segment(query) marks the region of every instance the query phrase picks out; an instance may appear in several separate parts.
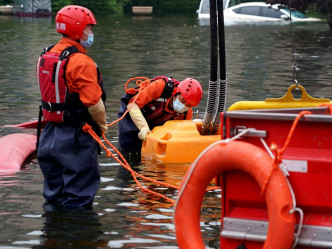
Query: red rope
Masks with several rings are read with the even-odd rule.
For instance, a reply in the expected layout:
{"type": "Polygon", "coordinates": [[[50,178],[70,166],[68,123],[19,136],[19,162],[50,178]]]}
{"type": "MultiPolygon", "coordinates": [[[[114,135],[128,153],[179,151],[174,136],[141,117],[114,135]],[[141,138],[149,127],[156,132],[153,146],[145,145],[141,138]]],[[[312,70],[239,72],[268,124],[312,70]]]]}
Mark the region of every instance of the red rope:
{"type": "MultiPolygon", "coordinates": [[[[138,177],[146,181],[152,182],[159,185],[179,190],[179,186],[172,185],[167,183],[154,180],[150,178],[144,176],[134,171],[123,156],[107,139],[104,133],[102,133],[102,136],[106,144],[107,144],[117,153],[118,157],[115,156],[106,146],[98,136],[93,130],[89,124],[85,124],[82,129],[91,135],[106,152],[106,157],[113,157],[116,161],[130,172],[133,178],[140,189],[144,191],[158,196],[168,201],[174,205],[175,201],[161,194],[143,187],[140,183],[137,178],[138,177]]],[[[135,103],[142,90],[150,83],[150,79],[143,77],[135,77],[130,79],[126,82],[125,87],[126,93],[131,94],[136,94],[132,102],[135,103]],[[140,88],[132,88],[128,89],[127,86],[132,80],[136,80],[136,85],[140,88]]],[[[109,128],[124,118],[126,114],[131,110],[131,106],[122,116],[108,125],[109,128]]],[[[207,189],[207,191],[215,190],[221,188],[217,186],[218,187],[212,187],[207,189]]]]}
{"type": "Polygon", "coordinates": [[[330,115],[332,115],[332,104],[326,103],[324,103],[318,106],[319,107],[327,107],[328,110],[330,115]]]}
{"type": "MultiPolygon", "coordinates": [[[[104,133],[102,133],[102,136],[105,142],[106,143],[116,152],[119,157],[119,158],[114,155],[104,144],[103,142],[93,130],[91,126],[89,124],[85,124],[82,129],[86,132],[90,134],[106,152],[107,157],[111,157],[112,156],[116,161],[130,172],[133,178],[140,189],[148,193],[156,195],[168,201],[174,205],[176,201],[166,196],[156,192],[148,189],[142,186],[138,180],[137,177],[139,177],[144,180],[147,181],[154,183],[158,185],[164,186],[168,188],[171,188],[179,190],[179,187],[174,185],[163,182],[157,181],[150,178],[142,175],[133,170],[121,153],[117,150],[117,148],[108,141],[104,133]]],[[[220,189],[220,187],[212,187],[207,189],[207,191],[216,190],[216,189],[220,189]]]]}

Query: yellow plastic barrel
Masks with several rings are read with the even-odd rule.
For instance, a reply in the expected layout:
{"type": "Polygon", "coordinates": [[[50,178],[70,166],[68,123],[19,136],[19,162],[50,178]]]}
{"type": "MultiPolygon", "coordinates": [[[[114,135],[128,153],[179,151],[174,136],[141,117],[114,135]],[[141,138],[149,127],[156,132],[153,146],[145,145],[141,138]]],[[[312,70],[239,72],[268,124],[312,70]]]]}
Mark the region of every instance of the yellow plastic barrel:
{"type": "Polygon", "coordinates": [[[221,139],[220,134],[214,135],[200,135],[201,124],[201,120],[171,120],[173,121],[168,121],[162,126],[155,127],[147,137],[146,140],[143,144],[141,152],[143,157],[154,158],[161,162],[174,163],[192,163],[203,150],[211,144],[221,139]]]}

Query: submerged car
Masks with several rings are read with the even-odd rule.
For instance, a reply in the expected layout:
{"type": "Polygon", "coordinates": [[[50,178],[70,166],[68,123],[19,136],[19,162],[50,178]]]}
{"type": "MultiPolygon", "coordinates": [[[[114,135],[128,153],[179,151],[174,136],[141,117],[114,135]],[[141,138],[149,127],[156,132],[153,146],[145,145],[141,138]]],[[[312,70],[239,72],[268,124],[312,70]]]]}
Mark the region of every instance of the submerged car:
{"type": "Polygon", "coordinates": [[[288,9],[284,8],[279,5],[273,5],[267,4],[263,2],[250,2],[241,4],[228,8],[224,10],[224,19],[236,20],[261,21],[281,21],[285,20],[300,21],[319,21],[320,19],[308,17],[302,13],[298,11],[291,11],[288,9]]]}
{"type": "MultiPolygon", "coordinates": [[[[246,2],[248,3],[243,3],[230,7],[224,6],[224,20],[241,21],[283,21],[287,20],[298,21],[320,21],[320,19],[308,17],[302,13],[298,11],[292,11],[279,5],[271,5],[264,2],[246,2]]],[[[210,18],[209,9],[209,1],[202,0],[198,11],[198,18],[210,18]]]]}

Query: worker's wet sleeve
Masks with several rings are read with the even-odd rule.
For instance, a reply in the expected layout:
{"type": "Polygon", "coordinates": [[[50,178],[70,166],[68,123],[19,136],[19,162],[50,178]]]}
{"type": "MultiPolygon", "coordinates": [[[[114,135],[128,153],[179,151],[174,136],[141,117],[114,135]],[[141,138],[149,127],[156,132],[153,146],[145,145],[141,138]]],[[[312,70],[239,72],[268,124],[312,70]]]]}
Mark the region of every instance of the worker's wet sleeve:
{"type": "Polygon", "coordinates": [[[131,103],[126,107],[130,110],[129,113],[132,120],[136,126],[140,131],[138,135],[138,137],[141,139],[139,140],[145,141],[146,137],[146,135],[150,133],[150,130],[147,122],[142,113],[140,109],[136,103],[131,103]]]}
{"type": "Polygon", "coordinates": [[[107,123],[106,120],[106,116],[105,107],[103,101],[100,99],[98,103],[92,106],[88,107],[88,110],[92,118],[97,124],[100,129],[103,133],[107,133],[108,129],[107,123]]]}

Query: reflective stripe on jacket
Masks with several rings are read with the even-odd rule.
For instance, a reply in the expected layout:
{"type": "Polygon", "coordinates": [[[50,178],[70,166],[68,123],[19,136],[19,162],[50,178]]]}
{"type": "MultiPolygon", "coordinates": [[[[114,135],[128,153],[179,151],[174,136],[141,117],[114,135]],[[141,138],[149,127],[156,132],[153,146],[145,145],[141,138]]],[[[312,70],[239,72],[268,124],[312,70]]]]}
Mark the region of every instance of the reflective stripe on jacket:
{"type": "MultiPolygon", "coordinates": [[[[105,102],[106,96],[99,71],[95,63],[91,64],[94,68],[95,79],[87,79],[87,83],[84,83],[84,75],[82,76],[78,75],[78,82],[82,81],[82,83],[71,86],[73,89],[77,88],[79,92],[72,91],[72,94],[68,88],[66,70],[70,59],[73,54],[80,53],[79,50],[76,46],[71,46],[64,49],[61,53],[53,52],[52,47],[44,51],[38,59],[37,68],[37,76],[40,88],[44,119],[53,123],[66,123],[79,125],[83,122],[87,122],[93,126],[97,133],[99,130],[88,112],[87,107],[93,105],[95,101],[101,97],[105,102]],[[90,96],[79,90],[88,88],[95,89],[95,86],[89,87],[94,84],[98,86],[98,91],[90,92],[90,96]],[[87,105],[84,104],[81,99],[81,95],[83,95],[83,99],[87,105]]],[[[89,64],[92,61],[86,54],[83,58],[87,58],[89,64]]],[[[73,71],[72,69],[71,72],[76,70],[72,64],[73,71]]]]}

